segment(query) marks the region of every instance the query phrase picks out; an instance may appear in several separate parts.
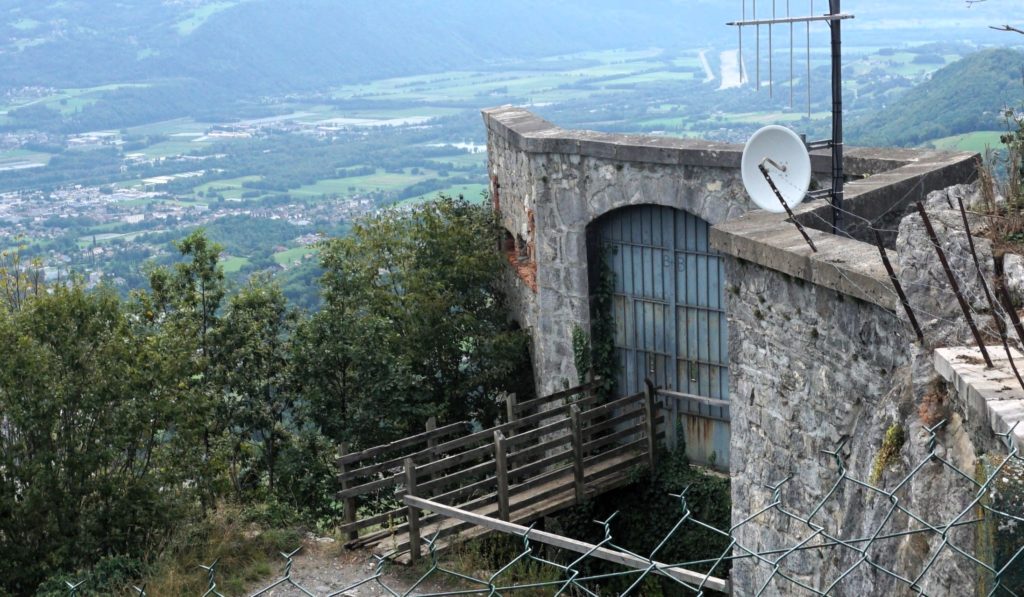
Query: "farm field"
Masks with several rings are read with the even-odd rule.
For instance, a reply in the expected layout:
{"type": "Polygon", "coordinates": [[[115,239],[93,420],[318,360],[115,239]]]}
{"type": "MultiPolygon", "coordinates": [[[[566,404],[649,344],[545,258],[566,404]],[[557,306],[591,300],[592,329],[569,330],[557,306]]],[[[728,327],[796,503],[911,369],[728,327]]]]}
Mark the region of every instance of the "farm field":
{"type": "Polygon", "coordinates": [[[469,201],[477,203],[482,201],[482,194],[488,190],[488,185],[484,184],[469,184],[465,185],[458,185],[435,191],[406,199],[400,202],[399,205],[412,205],[436,199],[441,194],[454,197],[461,195],[469,201]]]}
{"type": "Polygon", "coordinates": [[[321,180],[314,184],[305,186],[289,191],[291,195],[298,197],[318,197],[324,195],[343,195],[361,192],[386,191],[393,191],[400,190],[413,184],[435,177],[436,173],[428,170],[422,170],[420,174],[412,174],[407,171],[402,173],[389,173],[379,168],[377,174],[344,178],[328,179],[321,180]]]}
{"type": "Polygon", "coordinates": [[[212,191],[214,193],[219,193],[227,199],[238,200],[242,199],[242,193],[246,190],[242,184],[246,182],[254,182],[262,180],[261,176],[252,175],[230,179],[218,180],[203,184],[198,186],[193,189],[193,193],[197,196],[201,193],[208,194],[212,191]]]}
{"type": "Polygon", "coordinates": [[[319,253],[317,249],[312,247],[297,247],[286,251],[274,253],[273,256],[274,261],[280,265],[285,266],[289,265],[298,260],[302,259],[307,255],[319,253]]]}
{"type": "Polygon", "coordinates": [[[988,148],[996,148],[1000,146],[1000,136],[1006,133],[1002,131],[981,131],[937,139],[928,144],[937,149],[956,151],[966,151],[979,153],[984,155],[988,148]]]}

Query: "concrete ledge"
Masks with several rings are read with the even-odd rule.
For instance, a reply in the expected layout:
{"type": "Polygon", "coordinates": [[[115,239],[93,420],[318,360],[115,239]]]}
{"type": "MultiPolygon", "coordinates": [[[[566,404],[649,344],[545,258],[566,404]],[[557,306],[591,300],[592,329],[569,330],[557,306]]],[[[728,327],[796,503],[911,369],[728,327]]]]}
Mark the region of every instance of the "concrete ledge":
{"type": "MultiPolygon", "coordinates": [[[[857,217],[845,216],[853,239],[830,235],[831,208],[825,200],[802,203],[794,212],[820,250],[814,254],[786,216],[756,210],[713,227],[709,243],[716,250],[896,311],[899,305],[868,228],[857,217]],[[871,243],[860,242],[857,238],[870,239],[871,243]]],[[[482,111],[488,132],[507,141],[513,148],[528,153],[557,153],[639,163],[736,169],[740,167],[743,145],[659,136],[627,135],[562,129],[522,108],[505,106],[482,111]]],[[[847,148],[845,169],[852,177],[863,177],[847,183],[845,209],[867,220],[883,222],[891,228],[912,201],[922,199],[928,192],[972,180],[977,154],[910,149],[847,148]]],[[[811,163],[816,172],[827,174],[832,166],[828,152],[814,152],[811,163]]]]}
{"type": "MultiPolygon", "coordinates": [[[[727,168],[739,169],[741,161],[743,145],[663,136],[616,134],[592,131],[563,129],[522,108],[510,106],[483,109],[482,114],[487,131],[505,140],[515,149],[529,153],[555,153],[587,156],[631,162],[727,168]]],[[[918,165],[930,169],[929,164],[947,163],[951,156],[971,157],[975,154],[951,154],[929,150],[898,149],[847,148],[845,167],[851,176],[868,176],[910,165],[918,165]]],[[[815,152],[812,156],[812,166],[815,172],[828,173],[831,166],[829,152],[815,152]]]]}
{"type": "MultiPolygon", "coordinates": [[[[936,372],[955,387],[957,392],[965,400],[964,409],[967,417],[982,417],[994,433],[1006,433],[1017,423],[1013,438],[1019,451],[1024,452],[1024,392],[1013,374],[1002,347],[989,347],[989,352],[995,366],[991,369],[987,369],[978,349],[974,347],[962,347],[940,348],[935,351],[934,360],[936,372]]],[[[1024,367],[1024,355],[1011,349],[1014,361],[1024,367]]]]}
{"type": "Polygon", "coordinates": [[[876,246],[813,229],[806,229],[819,251],[814,253],[794,226],[783,217],[758,210],[713,227],[710,234],[710,244],[713,249],[730,255],[878,305],[890,310],[896,310],[899,305],[876,246]]]}

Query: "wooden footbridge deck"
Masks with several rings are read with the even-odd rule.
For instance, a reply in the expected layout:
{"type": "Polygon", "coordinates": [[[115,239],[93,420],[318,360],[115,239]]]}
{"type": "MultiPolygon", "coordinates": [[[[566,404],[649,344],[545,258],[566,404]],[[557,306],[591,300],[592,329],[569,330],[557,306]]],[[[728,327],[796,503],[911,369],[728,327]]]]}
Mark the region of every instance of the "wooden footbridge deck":
{"type": "Polygon", "coordinates": [[[506,422],[488,429],[476,430],[467,422],[448,425],[383,446],[343,455],[338,461],[343,489],[339,497],[345,500],[347,547],[373,547],[404,563],[420,557],[421,537],[438,537],[437,545],[442,547],[455,540],[483,535],[491,529],[403,505],[406,494],[506,522],[528,523],[609,490],[626,485],[634,479],[637,467],[655,467],[657,438],[664,435],[665,420],[655,400],[655,388],[649,387],[642,393],[599,404],[596,382],[527,402],[508,401],[506,422]],[[392,508],[379,508],[382,503],[394,504],[392,508]],[[370,511],[374,504],[382,511],[370,511]]]}

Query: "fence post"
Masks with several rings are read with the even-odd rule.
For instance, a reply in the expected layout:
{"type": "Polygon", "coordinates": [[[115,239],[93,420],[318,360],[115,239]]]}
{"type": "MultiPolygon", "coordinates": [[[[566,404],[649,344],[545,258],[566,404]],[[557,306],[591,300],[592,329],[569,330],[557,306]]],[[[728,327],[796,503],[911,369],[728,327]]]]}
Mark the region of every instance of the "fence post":
{"type": "Polygon", "coordinates": [[[574,480],[576,499],[576,503],[579,504],[583,502],[586,496],[585,485],[585,476],[582,433],[580,417],[580,410],[578,405],[574,404],[570,407],[570,419],[572,438],[574,469],[574,480]]]}
{"type": "Polygon", "coordinates": [[[671,452],[675,452],[678,448],[678,428],[679,417],[678,413],[679,409],[679,402],[675,397],[662,396],[667,405],[663,401],[662,406],[667,406],[666,410],[666,426],[665,430],[666,438],[666,446],[671,452]]]}
{"type": "MultiPolygon", "coordinates": [[[[425,427],[425,431],[429,433],[436,430],[437,426],[437,420],[436,416],[432,416],[427,419],[425,427]]],[[[428,448],[432,450],[436,447],[438,443],[436,437],[428,437],[427,444],[428,448]]]]}
{"type": "Polygon", "coordinates": [[[657,427],[656,422],[657,408],[654,401],[656,390],[653,382],[649,379],[645,379],[644,386],[644,411],[646,422],[647,446],[650,467],[653,476],[656,468],[657,453],[657,444],[656,439],[657,427]]]}
{"type": "MultiPolygon", "coordinates": [[[[346,525],[356,522],[356,498],[353,496],[344,498],[344,508],[343,517],[346,525]]],[[[345,476],[348,471],[348,466],[344,463],[340,464],[341,480],[341,487],[343,491],[350,488],[352,484],[345,476]]],[[[353,529],[346,533],[346,540],[352,541],[358,538],[358,530],[353,529]]],[[[340,452],[342,457],[348,455],[349,451],[347,442],[342,442],[340,446],[340,452]]]]}
{"type": "Polygon", "coordinates": [[[507,450],[506,439],[500,430],[494,430],[494,444],[496,471],[497,497],[499,518],[506,522],[510,520],[509,491],[509,486],[507,460],[507,450]]]}
{"type": "MultiPolygon", "coordinates": [[[[507,418],[507,423],[513,423],[517,419],[515,411],[517,404],[517,397],[515,393],[508,393],[505,400],[506,404],[507,418]]],[[[512,429],[509,429],[510,435],[512,434],[512,429]]]]}
{"type": "MultiPolygon", "coordinates": [[[[410,564],[415,564],[419,561],[420,553],[419,510],[411,505],[407,507],[407,518],[410,554],[410,564]]],[[[412,458],[406,458],[404,462],[406,491],[408,495],[415,496],[417,480],[415,463],[412,458]]]]}

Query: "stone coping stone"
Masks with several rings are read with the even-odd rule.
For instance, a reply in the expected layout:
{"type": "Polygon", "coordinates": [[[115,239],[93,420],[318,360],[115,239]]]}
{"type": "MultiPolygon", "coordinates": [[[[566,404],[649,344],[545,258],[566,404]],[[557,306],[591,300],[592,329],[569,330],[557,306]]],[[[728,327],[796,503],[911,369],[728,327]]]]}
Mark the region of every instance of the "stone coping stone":
{"type": "MultiPolygon", "coordinates": [[[[803,224],[820,252],[814,254],[787,215],[755,210],[711,228],[709,241],[713,249],[895,311],[900,305],[875,245],[830,234],[830,205],[825,199],[803,203],[794,210],[795,219],[803,224]]],[[[558,153],[641,163],[739,169],[743,145],[662,136],[618,134],[563,129],[520,107],[504,106],[481,111],[489,132],[507,141],[512,147],[527,153],[558,153]]],[[[847,172],[863,178],[846,182],[844,209],[874,221],[897,209],[904,209],[912,195],[926,196],[928,192],[969,181],[979,156],[975,153],[896,148],[846,148],[845,156],[847,172]]],[[[814,171],[827,173],[831,166],[828,151],[811,154],[814,171]]],[[[896,263],[895,255],[890,255],[890,262],[896,263]]]]}
{"type": "MultiPolygon", "coordinates": [[[[994,365],[991,369],[987,368],[978,349],[974,347],[952,347],[935,349],[934,364],[937,373],[956,388],[957,392],[965,401],[965,410],[968,417],[976,416],[985,417],[993,433],[1006,433],[1016,425],[1013,436],[1017,449],[1024,453],[1024,392],[1013,374],[1002,346],[989,346],[988,350],[994,365]]],[[[1014,362],[1024,365],[1024,355],[1011,348],[1014,362]]]]}
{"type": "MultiPolygon", "coordinates": [[[[563,129],[522,108],[509,105],[481,110],[485,124],[490,132],[505,140],[516,149],[529,153],[553,153],[586,156],[632,162],[739,169],[744,145],[667,136],[608,133],[594,131],[563,129]]],[[[872,175],[910,165],[927,165],[947,161],[951,155],[971,157],[977,154],[953,154],[933,150],[880,148],[846,148],[844,165],[852,176],[872,175]]],[[[812,152],[813,170],[827,174],[831,168],[831,157],[828,150],[812,152]]]]}

